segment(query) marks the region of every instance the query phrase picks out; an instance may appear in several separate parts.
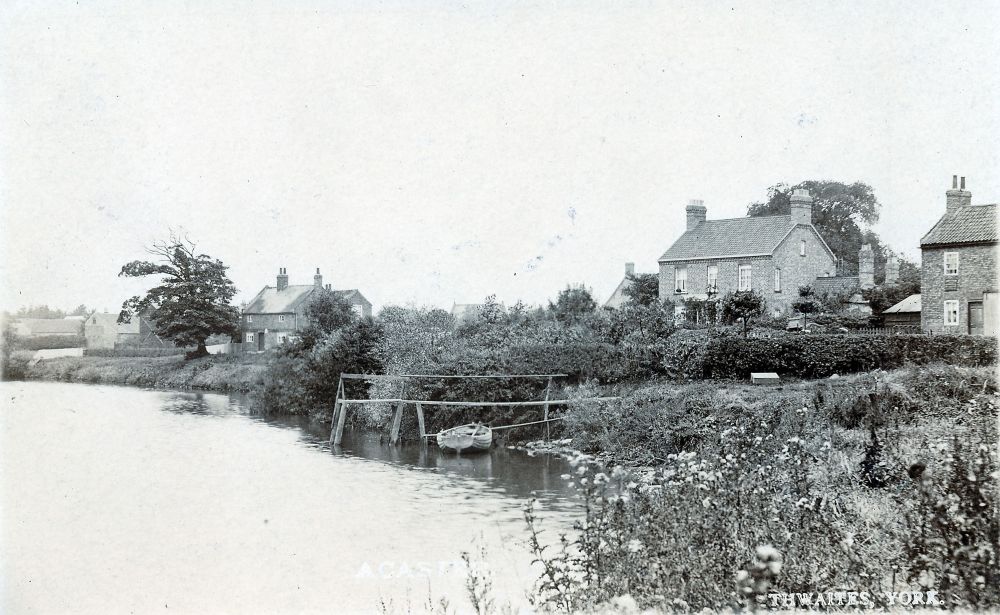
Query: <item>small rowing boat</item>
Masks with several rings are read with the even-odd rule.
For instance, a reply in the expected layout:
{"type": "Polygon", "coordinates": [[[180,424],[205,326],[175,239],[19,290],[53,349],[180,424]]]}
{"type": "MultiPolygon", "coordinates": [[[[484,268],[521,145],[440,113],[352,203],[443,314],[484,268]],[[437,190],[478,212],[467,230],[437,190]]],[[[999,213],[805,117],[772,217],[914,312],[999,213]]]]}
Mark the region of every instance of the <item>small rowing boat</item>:
{"type": "Polygon", "coordinates": [[[444,451],[462,452],[487,451],[492,445],[492,430],[487,426],[480,423],[459,426],[437,433],[436,440],[440,448],[444,451]]]}

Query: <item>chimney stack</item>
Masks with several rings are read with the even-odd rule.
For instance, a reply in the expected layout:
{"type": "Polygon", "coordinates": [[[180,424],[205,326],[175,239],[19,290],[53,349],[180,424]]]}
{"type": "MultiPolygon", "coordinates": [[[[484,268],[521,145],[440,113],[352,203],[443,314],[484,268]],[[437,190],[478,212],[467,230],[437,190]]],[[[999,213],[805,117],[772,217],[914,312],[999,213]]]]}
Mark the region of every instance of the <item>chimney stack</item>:
{"type": "Polygon", "coordinates": [[[687,221],[687,230],[691,230],[706,220],[707,210],[702,200],[698,199],[691,199],[686,207],[687,221]]]}
{"type": "Polygon", "coordinates": [[[331,285],[332,284],[325,284],[325,288],[327,291],[331,291],[332,290],[331,285]]]}
{"type": "Polygon", "coordinates": [[[885,271],[885,285],[893,285],[898,282],[899,274],[899,260],[895,255],[890,253],[886,260],[885,271]]]}
{"type": "Polygon", "coordinates": [[[790,198],[790,210],[791,220],[794,225],[811,225],[812,204],[813,200],[808,190],[799,188],[794,190],[790,198]]]}
{"type": "Polygon", "coordinates": [[[284,290],[288,285],[288,276],[285,268],[279,268],[279,273],[277,276],[277,280],[276,285],[279,292],[284,290]]]}
{"type": "Polygon", "coordinates": [[[966,190],[966,179],[964,176],[959,179],[958,175],[953,175],[952,189],[946,191],[946,210],[949,214],[957,208],[971,205],[971,192],[966,190]]]}
{"type": "Polygon", "coordinates": [[[858,264],[859,262],[859,284],[862,289],[869,289],[874,287],[874,253],[870,244],[863,244],[859,253],[858,264]]]}
{"type": "Polygon", "coordinates": [[[314,276],[314,286],[318,288],[323,288],[323,278],[320,273],[320,269],[318,267],[314,276]]]}
{"type": "Polygon", "coordinates": [[[630,262],[626,262],[628,263],[625,263],[625,272],[627,276],[630,275],[634,275],[635,273],[635,267],[634,263],[630,262]]]}

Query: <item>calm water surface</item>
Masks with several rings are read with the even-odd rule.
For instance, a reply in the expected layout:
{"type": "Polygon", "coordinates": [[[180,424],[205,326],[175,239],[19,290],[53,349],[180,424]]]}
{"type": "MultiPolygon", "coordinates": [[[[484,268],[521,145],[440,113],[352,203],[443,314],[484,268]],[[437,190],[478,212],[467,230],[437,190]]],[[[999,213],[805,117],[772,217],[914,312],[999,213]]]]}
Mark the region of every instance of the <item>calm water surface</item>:
{"type": "Polygon", "coordinates": [[[153,391],[122,387],[56,383],[0,383],[4,401],[0,417],[0,484],[2,499],[0,611],[8,613],[219,613],[373,612],[382,599],[395,611],[420,608],[431,595],[467,609],[460,552],[486,546],[498,597],[519,606],[536,578],[526,549],[522,507],[531,496],[538,498],[544,525],[553,537],[579,516],[579,502],[558,476],[571,470],[562,460],[501,449],[478,457],[442,456],[435,447],[380,445],[377,435],[345,433],[344,446],[331,451],[326,430],[305,422],[264,420],[248,416],[239,399],[219,394],[153,391]]]}

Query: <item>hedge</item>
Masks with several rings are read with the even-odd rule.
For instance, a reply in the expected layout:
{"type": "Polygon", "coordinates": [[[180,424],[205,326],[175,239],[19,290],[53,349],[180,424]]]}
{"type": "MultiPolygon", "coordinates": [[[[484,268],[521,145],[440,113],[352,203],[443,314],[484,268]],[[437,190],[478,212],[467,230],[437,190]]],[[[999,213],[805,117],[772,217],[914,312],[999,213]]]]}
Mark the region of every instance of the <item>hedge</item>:
{"type": "Polygon", "coordinates": [[[707,339],[701,343],[687,342],[673,347],[665,361],[666,368],[676,375],[696,379],[719,378],[748,378],[751,372],[775,372],[780,375],[804,378],[823,378],[833,375],[899,367],[907,363],[920,364],[939,362],[964,366],[983,366],[995,364],[997,357],[997,340],[993,337],[932,335],[810,335],[806,334],[765,338],[745,338],[734,336],[720,336],[707,339]]]}

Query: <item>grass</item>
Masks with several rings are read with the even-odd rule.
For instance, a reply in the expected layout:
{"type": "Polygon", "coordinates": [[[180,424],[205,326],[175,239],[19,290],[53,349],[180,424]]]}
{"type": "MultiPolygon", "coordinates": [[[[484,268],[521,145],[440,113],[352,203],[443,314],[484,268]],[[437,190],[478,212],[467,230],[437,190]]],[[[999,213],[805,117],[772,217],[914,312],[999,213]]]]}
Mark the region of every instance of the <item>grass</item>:
{"type": "Polygon", "coordinates": [[[236,354],[232,355],[217,355],[188,361],[181,356],[147,357],[69,357],[41,361],[25,370],[25,378],[32,379],[128,385],[144,387],[249,392],[261,387],[268,366],[269,356],[265,354],[236,354]]]}

